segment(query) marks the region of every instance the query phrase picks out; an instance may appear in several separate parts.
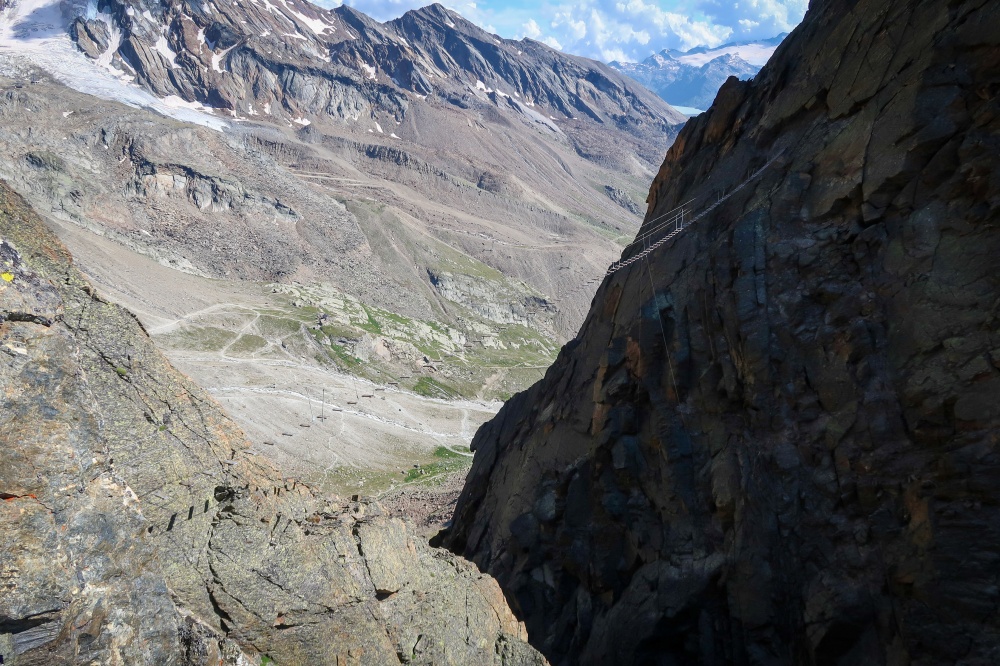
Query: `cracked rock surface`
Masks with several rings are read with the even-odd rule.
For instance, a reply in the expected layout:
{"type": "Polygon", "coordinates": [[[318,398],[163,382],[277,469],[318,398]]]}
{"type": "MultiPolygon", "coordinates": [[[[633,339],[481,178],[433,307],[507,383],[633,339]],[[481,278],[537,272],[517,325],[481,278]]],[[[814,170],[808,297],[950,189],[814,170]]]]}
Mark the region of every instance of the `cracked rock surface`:
{"type": "Polygon", "coordinates": [[[279,664],[544,664],[544,659],[526,643],[525,629],[511,613],[496,582],[465,561],[416,539],[409,525],[386,516],[378,504],[325,499],[248,451],[244,436],[207,395],[166,363],[130,312],[102,300],[76,271],[67,252],[16,194],[0,184],[0,451],[0,651],[4,664],[257,664],[265,654],[279,664]]]}
{"type": "Polygon", "coordinates": [[[543,381],[511,400],[475,437],[476,458],[446,543],[495,575],[541,650],[556,664],[704,663],[767,664],[992,664],[1000,660],[1000,495],[998,317],[1000,74],[999,6],[989,2],[813,2],[805,20],[752,82],[727,81],[711,110],[686,124],[650,190],[650,213],[641,233],[654,233],[662,215],[688,200],[693,214],[731,193],[715,210],[670,243],[605,279],[579,336],[567,345],[543,381]],[[735,188],[773,158],[771,165],[737,192],[735,188]]]}

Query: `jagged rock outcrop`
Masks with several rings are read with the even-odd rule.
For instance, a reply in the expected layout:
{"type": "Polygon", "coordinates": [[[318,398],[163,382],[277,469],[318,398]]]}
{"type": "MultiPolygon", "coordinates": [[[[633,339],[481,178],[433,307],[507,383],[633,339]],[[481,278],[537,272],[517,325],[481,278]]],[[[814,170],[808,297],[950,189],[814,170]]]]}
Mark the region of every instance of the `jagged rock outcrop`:
{"type": "Polygon", "coordinates": [[[635,215],[641,215],[642,210],[636,202],[630,197],[628,193],[621,189],[610,186],[605,186],[605,191],[609,198],[616,203],[630,212],[635,215]]]}
{"type": "Polygon", "coordinates": [[[655,234],[663,215],[689,199],[693,213],[731,195],[677,239],[605,279],[579,336],[567,345],[542,382],[514,398],[475,438],[476,459],[445,542],[495,575],[542,651],[556,664],[894,664],[994,664],[1000,656],[1000,587],[1000,499],[998,305],[1000,82],[1000,7],[990,2],[847,2],[813,2],[805,19],[752,82],[727,81],[711,109],[682,130],[651,189],[645,233],[655,234]],[[737,191],[750,172],[772,164],[737,191]]]}
{"type": "Polygon", "coordinates": [[[249,452],[244,436],[205,393],[165,363],[131,313],[102,300],[75,270],[66,251],[18,196],[0,184],[0,456],[0,662],[16,666],[62,663],[192,664],[257,664],[266,655],[279,664],[544,664],[539,654],[524,642],[524,628],[510,612],[495,581],[446,551],[430,549],[402,521],[388,517],[377,503],[326,499],[249,452]]]}

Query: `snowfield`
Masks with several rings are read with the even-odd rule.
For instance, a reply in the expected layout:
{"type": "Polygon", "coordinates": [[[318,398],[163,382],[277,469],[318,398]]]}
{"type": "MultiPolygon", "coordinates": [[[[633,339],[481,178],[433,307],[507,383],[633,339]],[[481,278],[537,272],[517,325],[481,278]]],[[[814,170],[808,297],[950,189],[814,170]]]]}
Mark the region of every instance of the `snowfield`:
{"type": "MultiPolygon", "coordinates": [[[[20,73],[27,66],[34,66],[44,71],[62,84],[80,92],[135,107],[148,109],[169,117],[222,131],[229,127],[229,123],[211,115],[211,109],[173,96],[162,99],[130,83],[125,73],[112,67],[110,50],[97,63],[80,52],[69,36],[67,29],[73,17],[81,15],[97,15],[93,3],[52,0],[17,0],[14,5],[0,13],[0,71],[7,73],[20,73]]],[[[112,44],[121,39],[119,35],[113,35],[112,44]]]]}
{"type": "Polygon", "coordinates": [[[778,46],[756,43],[725,46],[699,53],[674,56],[676,60],[684,64],[700,67],[714,59],[724,55],[735,55],[750,64],[761,67],[765,64],[778,46]]]}

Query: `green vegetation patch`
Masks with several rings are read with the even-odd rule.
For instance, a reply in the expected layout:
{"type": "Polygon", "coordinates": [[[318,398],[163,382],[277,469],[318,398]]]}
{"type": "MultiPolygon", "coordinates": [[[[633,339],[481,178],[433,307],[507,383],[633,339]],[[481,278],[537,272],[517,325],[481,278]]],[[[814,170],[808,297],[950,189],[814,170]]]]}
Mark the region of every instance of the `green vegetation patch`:
{"type": "Polygon", "coordinates": [[[467,457],[449,448],[441,446],[436,449],[433,454],[435,458],[450,459],[461,459],[467,457]]]}
{"type": "Polygon", "coordinates": [[[370,309],[366,306],[362,304],[362,307],[367,318],[366,321],[359,322],[358,325],[365,330],[377,334],[381,334],[383,330],[381,324],[374,318],[370,309]]]}
{"type": "Polygon", "coordinates": [[[431,377],[424,376],[419,378],[413,388],[414,392],[425,397],[446,398],[454,397],[458,393],[455,389],[431,377]]]}
{"type": "Polygon", "coordinates": [[[251,354],[262,349],[267,346],[267,341],[262,337],[256,335],[244,334],[229,347],[229,352],[239,354],[251,354]]]}
{"type": "Polygon", "coordinates": [[[463,455],[451,449],[442,446],[435,449],[433,456],[436,460],[422,466],[409,470],[405,478],[405,482],[409,483],[433,481],[435,477],[456,472],[469,467],[472,461],[472,456],[463,455]]]}
{"type": "Polygon", "coordinates": [[[263,335],[267,337],[279,337],[300,332],[303,322],[297,319],[290,317],[282,317],[266,315],[261,315],[256,324],[257,330],[263,335]]]}
{"type": "Polygon", "coordinates": [[[168,336],[169,345],[177,347],[198,351],[219,351],[236,338],[236,334],[231,331],[215,327],[188,327],[168,336]]]}

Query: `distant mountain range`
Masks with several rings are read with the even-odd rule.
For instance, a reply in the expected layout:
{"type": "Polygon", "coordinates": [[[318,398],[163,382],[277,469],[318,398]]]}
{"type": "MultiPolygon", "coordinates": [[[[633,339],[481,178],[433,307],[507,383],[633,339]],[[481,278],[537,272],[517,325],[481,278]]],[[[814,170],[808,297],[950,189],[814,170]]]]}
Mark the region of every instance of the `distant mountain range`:
{"type": "Polygon", "coordinates": [[[750,42],[732,43],[713,48],[699,47],[686,51],[664,50],[638,63],[610,62],[611,67],[647,87],[673,106],[689,113],[709,108],[720,86],[730,76],[746,79],[756,75],[788,33],[783,33],[770,39],[750,42]]]}
{"type": "MultiPolygon", "coordinates": [[[[341,124],[365,123],[395,129],[417,107],[428,107],[440,102],[476,115],[481,104],[539,131],[560,134],[555,121],[585,120],[623,130],[640,146],[653,137],[668,137],[683,117],[641,88],[631,86],[603,63],[563,54],[533,40],[507,41],[482,29],[437,3],[408,13],[393,21],[380,23],[346,5],[328,11],[303,0],[184,2],[169,5],[145,0],[105,0],[96,11],[84,12],[75,19],[70,32],[80,49],[96,61],[122,73],[160,97],[174,96],[237,117],[305,124],[321,119],[341,124]]],[[[659,149],[645,158],[654,165],[661,157],[659,149]]]]}

